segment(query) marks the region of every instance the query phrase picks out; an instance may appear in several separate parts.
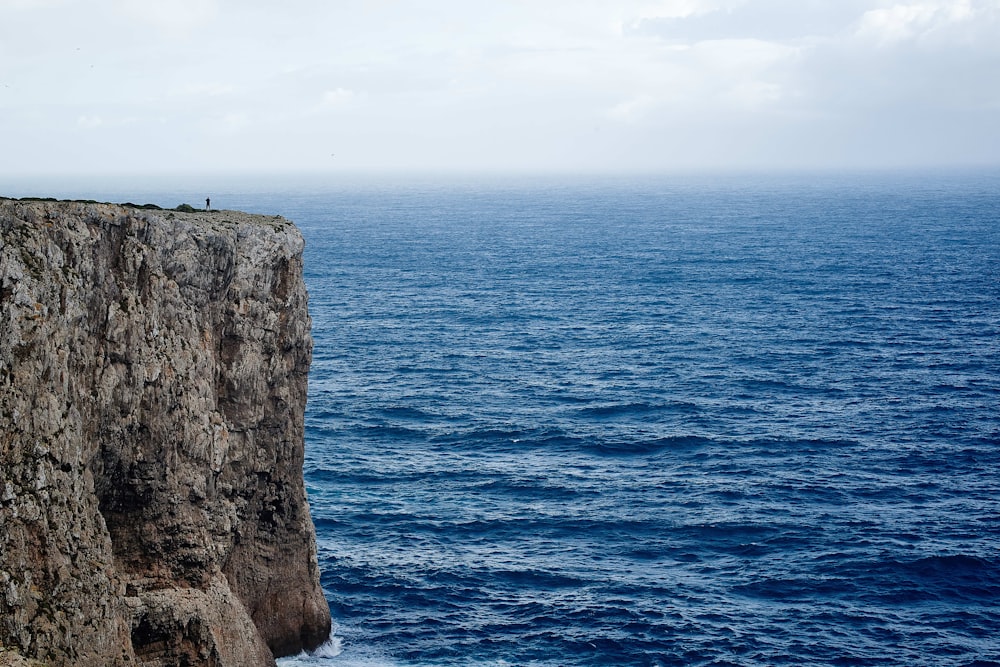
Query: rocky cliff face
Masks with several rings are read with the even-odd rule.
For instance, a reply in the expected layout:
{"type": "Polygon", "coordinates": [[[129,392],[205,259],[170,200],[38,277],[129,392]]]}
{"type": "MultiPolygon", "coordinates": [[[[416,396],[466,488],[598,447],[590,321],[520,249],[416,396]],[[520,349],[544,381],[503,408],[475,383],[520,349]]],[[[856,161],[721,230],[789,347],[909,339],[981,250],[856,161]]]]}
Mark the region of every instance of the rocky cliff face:
{"type": "Polygon", "coordinates": [[[207,213],[148,211],[114,205],[0,200],[0,663],[17,655],[55,665],[200,665],[249,667],[274,664],[274,657],[319,645],[329,634],[330,612],[319,585],[314,532],[302,486],[303,420],[311,343],[306,291],[302,279],[302,237],[287,220],[223,211],[207,213]]]}

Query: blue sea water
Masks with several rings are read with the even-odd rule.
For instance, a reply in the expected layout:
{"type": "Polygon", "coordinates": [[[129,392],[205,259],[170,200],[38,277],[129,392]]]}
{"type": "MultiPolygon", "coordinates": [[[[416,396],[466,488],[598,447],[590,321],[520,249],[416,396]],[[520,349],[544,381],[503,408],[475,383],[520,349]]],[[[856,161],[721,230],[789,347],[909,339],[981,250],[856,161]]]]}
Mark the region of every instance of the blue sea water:
{"type": "Polygon", "coordinates": [[[1000,178],[877,177],[668,179],[374,184],[301,197],[288,212],[308,238],[306,265],[316,345],[308,405],[306,475],[318,534],[323,583],[337,623],[338,655],[315,664],[470,665],[1000,665],[1000,178]]]}
{"type": "Polygon", "coordinates": [[[322,580],[335,620],[335,637],[319,654],[284,660],[283,665],[530,665],[540,667],[608,665],[1000,665],[1000,173],[940,174],[356,181],[212,194],[217,205],[285,215],[298,223],[307,239],[306,268],[315,343],[307,416],[305,474],[317,533],[322,580]]]}

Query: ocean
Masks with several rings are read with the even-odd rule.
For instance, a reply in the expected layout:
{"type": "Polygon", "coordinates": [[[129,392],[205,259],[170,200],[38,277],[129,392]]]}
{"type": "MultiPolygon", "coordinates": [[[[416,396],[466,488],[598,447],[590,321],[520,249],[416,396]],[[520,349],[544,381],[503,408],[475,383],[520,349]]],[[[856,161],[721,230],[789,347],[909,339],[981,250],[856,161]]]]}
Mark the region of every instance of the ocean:
{"type": "MultiPolygon", "coordinates": [[[[318,654],[282,660],[281,665],[351,666],[870,665],[983,667],[1000,663],[1000,172],[539,178],[373,178],[265,186],[210,193],[214,206],[283,215],[298,223],[307,241],[305,263],[315,344],[307,413],[305,476],[317,533],[322,582],[335,620],[334,637],[318,654]]],[[[146,199],[169,207],[204,195],[149,191],[146,199]]]]}

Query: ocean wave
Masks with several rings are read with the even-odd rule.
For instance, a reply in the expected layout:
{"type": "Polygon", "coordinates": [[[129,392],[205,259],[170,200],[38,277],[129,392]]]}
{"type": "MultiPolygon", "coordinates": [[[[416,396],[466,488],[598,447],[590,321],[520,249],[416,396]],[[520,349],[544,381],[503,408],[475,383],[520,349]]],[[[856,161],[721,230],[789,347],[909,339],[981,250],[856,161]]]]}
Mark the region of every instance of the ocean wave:
{"type": "MultiPolygon", "coordinates": [[[[278,659],[277,664],[281,667],[306,667],[329,664],[345,665],[349,664],[342,661],[331,662],[343,654],[343,638],[336,635],[336,628],[334,628],[326,642],[312,651],[303,651],[297,655],[278,659]]],[[[376,663],[363,663],[371,667],[376,667],[376,663]]]]}

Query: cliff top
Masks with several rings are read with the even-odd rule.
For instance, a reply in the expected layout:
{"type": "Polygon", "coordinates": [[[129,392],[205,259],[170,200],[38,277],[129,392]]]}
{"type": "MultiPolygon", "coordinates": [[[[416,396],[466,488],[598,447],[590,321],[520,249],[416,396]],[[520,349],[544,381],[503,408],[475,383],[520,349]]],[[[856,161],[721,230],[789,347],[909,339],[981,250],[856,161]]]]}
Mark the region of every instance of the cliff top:
{"type": "Polygon", "coordinates": [[[210,226],[237,224],[262,224],[279,230],[295,224],[279,215],[268,215],[249,213],[241,211],[221,209],[197,209],[187,204],[181,204],[174,208],[166,208],[153,204],[135,204],[131,202],[117,203],[83,199],[62,199],[33,197],[15,198],[0,196],[0,204],[9,203],[46,206],[89,205],[101,207],[114,207],[152,213],[168,219],[177,219],[210,226]]]}

